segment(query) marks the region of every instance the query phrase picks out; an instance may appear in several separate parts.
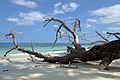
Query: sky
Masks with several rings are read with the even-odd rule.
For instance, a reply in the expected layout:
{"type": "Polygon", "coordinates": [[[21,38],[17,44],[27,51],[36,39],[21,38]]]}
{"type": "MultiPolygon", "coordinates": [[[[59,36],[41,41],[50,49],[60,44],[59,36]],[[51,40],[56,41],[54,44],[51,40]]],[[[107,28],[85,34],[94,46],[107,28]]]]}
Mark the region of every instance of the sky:
{"type": "MultiPolygon", "coordinates": [[[[94,32],[97,31],[106,37],[107,35],[106,33],[107,31],[112,32],[120,32],[120,0],[0,0],[0,42],[12,42],[4,37],[4,35],[10,32],[11,29],[16,36],[17,37],[17,41],[21,43],[24,42],[31,42],[31,41],[35,43],[53,43],[55,39],[55,32],[59,25],[58,23],[53,22],[49,23],[46,27],[43,27],[45,19],[45,18],[49,18],[53,17],[59,19],[63,21],[72,29],[73,27],[72,23],[74,22],[76,18],[80,20],[81,22],[81,26],[82,30],[80,33],[79,31],[77,32],[80,37],[80,42],[88,42],[87,40],[92,41],[90,42],[95,41],[100,39],[103,40],[94,32]]],[[[58,39],[58,42],[63,42],[61,43],[67,42],[69,41],[64,38],[62,39],[58,39]]],[[[114,37],[111,37],[110,40],[115,39],[114,37]]],[[[63,28],[61,31],[66,32],[63,28]]]]}

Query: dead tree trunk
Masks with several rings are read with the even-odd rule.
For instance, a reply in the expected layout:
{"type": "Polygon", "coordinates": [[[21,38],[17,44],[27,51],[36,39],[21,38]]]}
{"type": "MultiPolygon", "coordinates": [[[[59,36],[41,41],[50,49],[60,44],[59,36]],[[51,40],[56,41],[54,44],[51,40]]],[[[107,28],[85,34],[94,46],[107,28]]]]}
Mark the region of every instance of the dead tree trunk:
{"type": "MultiPolygon", "coordinates": [[[[120,57],[120,37],[116,35],[120,35],[120,33],[107,33],[110,35],[114,35],[118,40],[111,41],[107,43],[100,45],[94,46],[90,49],[87,51],[83,48],[81,46],[78,39],[78,36],[75,31],[76,30],[76,26],[74,24],[74,30],[72,30],[66,26],[66,24],[60,20],[53,18],[50,19],[46,20],[46,22],[45,26],[51,21],[55,21],[60,23],[61,25],[58,29],[56,33],[56,39],[54,43],[55,44],[58,38],[58,33],[59,33],[62,26],[73,35],[74,41],[73,39],[73,43],[75,47],[75,49],[70,47],[68,47],[68,50],[72,51],[70,52],[72,53],[62,57],[49,57],[44,55],[37,52],[32,51],[23,49],[24,48],[20,48],[16,42],[16,38],[14,34],[12,33],[6,35],[8,36],[12,36],[13,42],[15,44],[15,48],[13,48],[7,52],[6,51],[5,57],[7,54],[7,53],[14,49],[18,49],[16,50],[21,51],[35,56],[36,57],[45,59],[42,61],[56,63],[56,62],[63,63],[68,63],[73,60],[75,59],[73,58],[79,58],[81,62],[82,61],[84,62],[91,61],[95,61],[102,60],[100,64],[101,68],[102,69],[106,69],[111,62],[116,59],[119,59],[120,57]]],[[[79,25],[78,27],[80,27],[79,25]]]]}
{"type": "MultiPolygon", "coordinates": [[[[100,64],[101,68],[102,69],[106,69],[111,62],[116,59],[119,59],[120,57],[120,39],[115,33],[113,34],[114,33],[110,33],[108,34],[113,35],[117,38],[119,39],[117,40],[115,40],[108,43],[102,45],[98,45],[93,47],[87,51],[83,51],[85,52],[75,54],[73,49],[73,53],[67,55],[62,57],[49,57],[44,55],[37,52],[32,51],[23,49],[24,48],[21,48],[17,45],[14,43],[16,42],[15,35],[13,39],[12,37],[14,44],[18,47],[14,48],[17,49],[19,51],[33,55],[38,58],[42,58],[45,60],[42,60],[46,62],[57,63],[55,62],[64,63],[68,63],[72,60],[74,60],[74,58],[79,58],[81,62],[82,61],[84,62],[91,61],[95,61],[102,60],[100,64]]],[[[10,35],[8,36],[13,36],[14,34],[10,35]]]]}
{"type": "Polygon", "coordinates": [[[73,53],[74,54],[69,54],[65,56],[61,57],[48,57],[43,55],[39,53],[28,50],[22,49],[23,48],[19,48],[16,50],[20,51],[33,55],[38,58],[43,58],[44,60],[42,61],[53,63],[59,62],[60,63],[68,63],[72,60],[74,60],[74,58],[79,58],[80,60],[80,61],[84,62],[91,61],[95,61],[102,60],[100,64],[101,68],[100,66],[100,69],[106,69],[111,62],[116,59],[119,59],[120,57],[120,45],[119,47],[120,43],[120,40],[114,40],[116,41],[112,41],[110,42],[105,44],[92,47],[92,48],[85,52],[79,54],[75,54],[73,53]]]}

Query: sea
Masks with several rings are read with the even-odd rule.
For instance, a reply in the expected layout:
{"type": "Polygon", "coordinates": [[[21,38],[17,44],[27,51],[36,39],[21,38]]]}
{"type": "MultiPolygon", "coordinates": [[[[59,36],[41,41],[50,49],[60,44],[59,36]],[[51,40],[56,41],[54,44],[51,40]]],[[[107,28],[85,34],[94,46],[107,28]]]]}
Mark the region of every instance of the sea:
{"type": "MultiPolygon", "coordinates": [[[[57,56],[62,56],[66,55],[67,50],[66,46],[72,46],[72,47],[74,46],[68,43],[55,43],[57,44],[53,47],[55,48],[52,48],[53,44],[54,43],[32,43],[33,48],[34,46],[34,51],[37,52],[39,52],[49,56],[49,55],[52,56],[50,55],[54,56],[52,55],[57,56]]],[[[9,50],[14,47],[16,46],[12,43],[0,43],[0,59],[2,59],[11,58],[9,57],[13,55],[11,54],[13,54],[17,55],[15,54],[19,55],[19,53],[22,53],[20,51],[14,50],[9,53],[8,54],[6,58],[4,56],[5,52],[9,50]]],[[[28,50],[32,50],[31,45],[30,43],[19,43],[19,45],[20,47],[25,49],[28,50]]],[[[115,59],[112,63],[116,65],[120,65],[120,59],[116,60],[115,59]]],[[[80,44],[87,49],[87,48],[91,46],[85,43],[82,43],[84,44],[80,44]]]]}
{"type": "MultiPolygon", "coordinates": [[[[67,50],[66,46],[74,46],[69,43],[56,43],[54,47],[53,48],[53,43],[31,43],[33,44],[27,43],[19,43],[19,45],[20,47],[25,49],[28,50],[32,50],[31,44],[33,47],[35,52],[45,52],[43,53],[47,52],[51,52],[62,51],[66,51],[67,50]]],[[[16,46],[12,43],[0,43],[0,55],[4,55],[5,53],[6,52],[12,48],[16,46]]],[[[12,51],[8,54],[14,54],[21,53],[19,51],[15,50],[12,51]]],[[[84,43],[81,45],[86,48],[88,47],[88,45],[84,43]]]]}

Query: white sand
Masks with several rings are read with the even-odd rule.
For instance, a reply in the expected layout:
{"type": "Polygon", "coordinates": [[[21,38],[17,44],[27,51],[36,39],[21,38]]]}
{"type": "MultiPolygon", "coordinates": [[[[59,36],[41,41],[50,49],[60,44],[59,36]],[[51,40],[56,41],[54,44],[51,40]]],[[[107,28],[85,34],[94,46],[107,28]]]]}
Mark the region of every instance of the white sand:
{"type": "Polygon", "coordinates": [[[110,70],[106,71],[107,70],[98,70],[98,66],[99,67],[97,62],[81,63],[73,64],[72,66],[78,65],[78,68],[56,68],[60,65],[58,64],[52,64],[44,62],[38,62],[34,63],[26,59],[29,57],[29,56],[25,54],[13,54],[9,56],[9,59],[13,62],[9,62],[5,59],[1,59],[0,57],[0,80],[120,80],[120,60],[118,60],[114,62],[110,65],[110,70]]]}

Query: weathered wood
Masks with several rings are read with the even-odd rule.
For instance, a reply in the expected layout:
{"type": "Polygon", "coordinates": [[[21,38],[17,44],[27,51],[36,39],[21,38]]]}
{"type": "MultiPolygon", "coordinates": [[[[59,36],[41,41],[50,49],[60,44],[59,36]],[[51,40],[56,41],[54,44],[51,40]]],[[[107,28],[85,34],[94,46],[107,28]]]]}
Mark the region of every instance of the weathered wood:
{"type": "Polygon", "coordinates": [[[58,32],[60,32],[60,30],[62,27],[72,34],[73,38],[72,44],[76,47],[74,48],[78,50],[76,51],[82,51],[83,50],[81,44],[80,46],[79,38],[76,32],[76,27],[80,28],[78,29],[81,30],[80,24],[80,20],[78,19],[75,20],[73,30],[66,25],[66,23],[58,19],[54,18],[50,18],[50,19],[45,20],[45,25],[43,26],[45,26],[49,23],[53,21],[59,23],[60,25],[58,29],[57,28],[56,37],[54,44],[54,46],[58,38],[58,32]]]}
{"type": "Polygon", "coordinates": [[[55,62],[62,63],[68,63],[76,58],[77,58],[81,59],[79,60],[84,62],[91,61],[95,61],[102,60],[100,64],[101,68],[102,69],[106,69],[111,62],[116,59],[119,59],[120,57],[120,40],[115,40],[113,41],[112,41],[108,43],[100,45],[94,46],[90,49],[87,51],[83,51],[79,53],[78,54],[78,50],[77,52],[76,49],[69,47],[68,46],[68,50],[71,50],[71,54],[65,55],[67,56],[59,57],[49,57],[44,55],[37,52],[32,51],[23,49],[24,48],[17,47],[16,49],[19,51],[33,55],[38,58],[42,58],[45,60],[42,60],[46,62],[57,63],[55,62]]]}
{"type": "Polygon", "coordinates": [[[109,40],[107,39],[99,33],[100,32],[95,31],[99,36],[107,42],[109,42],[109,40]]]}
{"type": "Polygon", "coordinates": [[[73,52],[73,53],[67,55],[62,57],[51,57],[43,56],[43,55],[36,52],[33,52],[31,51],[18,48],[19,51],[25,52],[29,54],[35,55],[35,57],[42,58],[44,58],[44,60],[42,61],[54,63],[58,62],[63,64],[64,63],[68,63],[76,58],[77,58],[81,59],[79,60],[84,62],[91,61],[95,61],[102,60],[100,64],[101,68],[102,69],[106,69],[111,62],[116,59],[119,59],[120,57],[120,45],[119,47],[120,43],[120,40],[115,40],[113,41],[112,41],[108,43],[102,45],[98,45],[93,47],[87,51],[86,51],[82,53],[77,53],[77,54],[73,52]]]}
{"type": "Polygon", "coordinates": [[[6,38],[8,39],[9,36],[11,36],[11,40],[12,39],[15,46],[16,47],[11,48],[10,50],[5,53],[4,57],[6,57],[7,54],[13,50],[17,49],[19,47],[17,41],[16,43],[16,38],[12,31],[10,31],[10,33],[5,35],[6,38]]]}
{"type": "MultiPolygon", "coordinates": [[[[14,49],[17,49],[19,51],[30,54],[31,55],[33,55],[38,58],[42,58],[45,60],[42,60],[46,62],[57,63],[55,62],[62,63],[69,63],[75,59],[76,58],[77,58],[81,61],[84,62],[91,61],[95,61],[102,60],[100,64],[99,64],[101,67],[101,69],[106,69],[113,60],[118,59],[120,58],[120,37],[117,35],[120,35],[120,33],[108,33],[110,32],[106,33],[114,36],[119,40],[109,41],[106,40],[108,39],[103,38],[108,42],[100,45],[98,45],[94,46],[90,49],[87,51],[81,46],[79,41],[78,36],[75,29],[76,29],[76,26],[74,26],[74,30],[70,29],[64,22],[58,19],[53,18],[46,20],[46,22],[45,27],[49,22],[53,21],[58,22],[61,24],[58,29],[56,35],[56,39],[54,43],[55,44],[57,40],[58,32],[60,31],[61,27],[63,27],[72,34],[73,38],[73,42],[71,43],[73,43],[75,48],[69,47],[68,45],[67,49],[68,47],[68,51],[70,51],[70,54],[68,54],[62,57],[53,57],[44,55],[40,53],[28,50],[26,50],[22,48],[19,47],[16,41],[16,39],[15,35],[11,32],[12,33],[5,35],[8,36],[12,36],[13,42],[15,44],[15,48],[13,48],[7,52],[6,51],[5,57],[7,54],[8,53],[14,49]]],[[[103,37],[102,35],[98,33],[101,37],[103,37]]],[[[76,23],[76,25],[78,24],[80,23],[76,23]]]]}
{"type": "Polygon", "coordinates": [[[17,48],[17,50],[23,52],[23,53],[27,53],[31,55],[35,55],[33,56],[40,58],[45,58],[45,56],[37,52],[32,51],[28,50],[26,50],[22,48],[18,47],[20,48],[17,48]]]}

